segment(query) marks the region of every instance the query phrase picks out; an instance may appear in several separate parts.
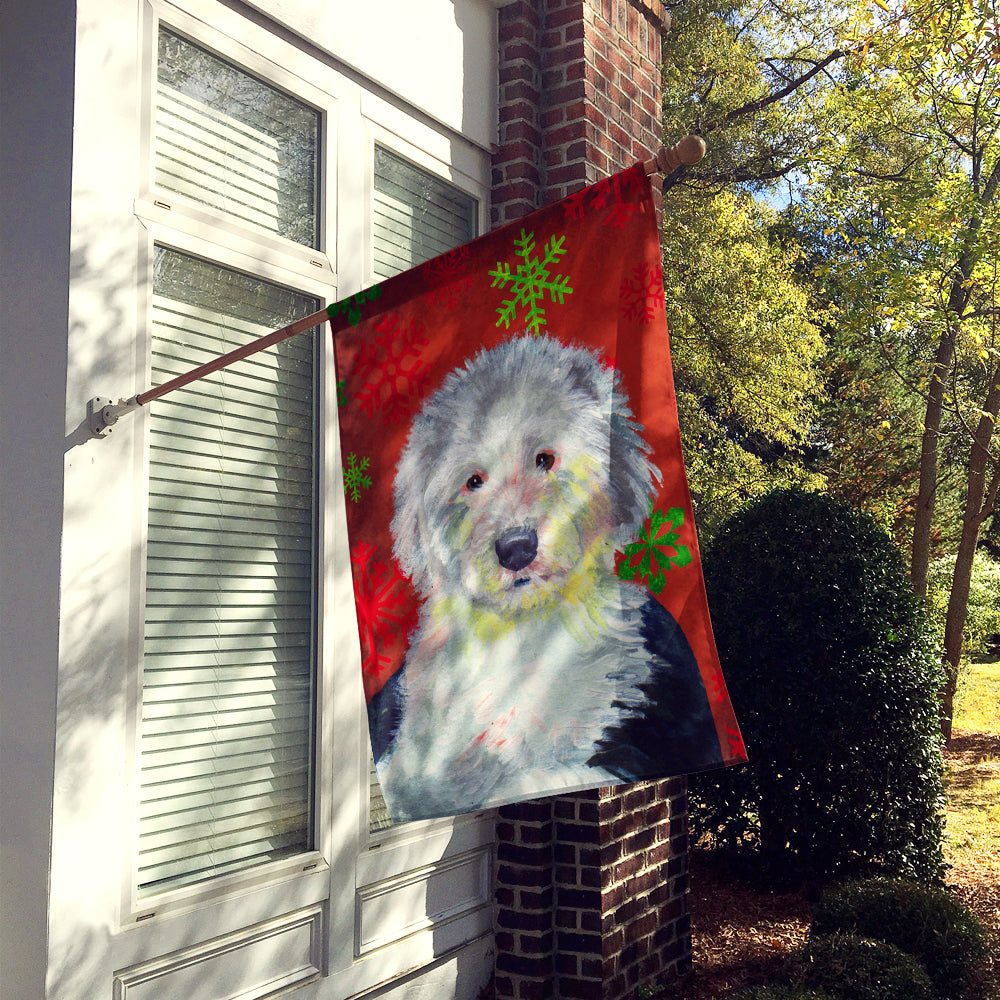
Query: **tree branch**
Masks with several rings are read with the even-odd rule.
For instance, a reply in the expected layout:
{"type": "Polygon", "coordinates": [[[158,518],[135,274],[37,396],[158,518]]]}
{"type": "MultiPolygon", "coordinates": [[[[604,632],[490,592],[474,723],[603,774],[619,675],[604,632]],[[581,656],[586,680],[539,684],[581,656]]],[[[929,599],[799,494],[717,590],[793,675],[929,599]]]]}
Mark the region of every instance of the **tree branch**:
{"type": "Polygon", "coordinates": [[[779,102],[825,69],[834,62],[847,55],[847,51],[842,49],[835,49],[819,62],[814,65],[809,71],[794,79],[786,86],[775,92],[739,107],[728,112],[719,122],[701,127],[700,134],[705,135],[739,118],[754,114],[775,103],[779,102]]]}

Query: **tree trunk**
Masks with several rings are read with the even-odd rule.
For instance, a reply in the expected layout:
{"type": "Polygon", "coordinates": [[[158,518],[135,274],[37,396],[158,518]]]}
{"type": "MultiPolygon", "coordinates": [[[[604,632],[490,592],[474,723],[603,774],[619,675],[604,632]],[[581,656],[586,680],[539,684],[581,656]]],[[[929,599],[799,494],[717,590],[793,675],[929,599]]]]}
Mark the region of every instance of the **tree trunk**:
{"type": "Polygon", "coordinates": [[[922,598],[926,597],[927,579],[930,556],[930,543],[936,493],[938,445],[944,400],[944,378],[953,360],[956,336],[955,329],[950,322],[946,332],[942,337],[935,354],[928,392],[921,444],[918,491],[912,539],[910,577],[915,592],[922,598]]]}
{"type": "Polygon", "coordinates": [[[941,728],[945,740],[951,739],[954,705],[974,560],[982,523],[993,513],[1000,476],[1000,464],[990,459],[989,448],[1000,403],[1000,371],[993,374],[981,417],[974,436],[968,467],[967,492],[960,539],[949,598],[944,637],[945,686],[941,695],[941,728]],[[994,466],[992,480],[988,482],[987,478],[991,462],[994,466]]]}
{"type": "Polygon", "coordinates": [[[970,298],[969,281],[972,271],[975,244],[981,228],[985,212],[992,205],[1000,187],[1000,158],[994,164],[987,182],[977,193],[978,205],[968,222],[964,235],[962,252],[957,262],[956,273],[951,285],[945,318],[947,328],[936,350],[930,381],[921,447],[919,487],[912,540],[910,576],[914,589],[919,596],[925,597],[930,554],[930,544],[936,491],[938,443],[944,399],[944,379],[953,361],[957,332],[970,298]]]}

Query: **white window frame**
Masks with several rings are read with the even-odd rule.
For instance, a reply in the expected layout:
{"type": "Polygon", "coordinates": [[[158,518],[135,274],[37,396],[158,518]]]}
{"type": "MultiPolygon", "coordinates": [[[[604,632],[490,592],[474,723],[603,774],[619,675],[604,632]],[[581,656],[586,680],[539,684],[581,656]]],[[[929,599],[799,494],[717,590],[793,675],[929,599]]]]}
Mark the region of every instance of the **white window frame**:
{"type": "MultiPolygon", "coordinates": [[[[315,849],[297,855],[145,897],[138,897],[134,847],[138,842],[139,763],[138,755],[142,708],[141,681],[145,595],[147,536],[146,517],[137,518],[133,537],[135,596],[130,627],[135,653],[129,673],[129,744],[136,752],[127,797],[132,806],[130,842],[134,846],[128,861],[127,898],[124,902],[125,922],[141,922],[156,914],[189,907],[194,903],[220,897],[247,884],[284,881],[304,870],[327,867],[328,850],[323,849],[320,827],[315,825],[315,849]]],[[[203,226],[173,228],[150,220],[144,220],[149,242],[141,249],[146,293],[143,313],[146,317],[144,342],[139,351],[145,373],[149,373],[151,349],[152,273],[154,245],[194,256],[318,298],[322,306],[331,300],[329,284],[282,268],[209,240],[201,233],[189,231],[203,226]]],[[[136,451],[138,512],[145,514],[148,509],[150,430],[149,407],[144,407],[137,415],[136,451]]],[[[323,515],[332,502],[322,477],[318,480],[317,517],[321,564],[328,565],[334,560],[320,531],[328,519],[323,515]]],[[[320,398],[320,409],[329,404],[325,357],[331,347],[321,333],[316,362],[319,370],[316,390],[320,398]]],[[[316,635],[316,701],[319,697],[325,671],[318,654],[325,647],[321,633],[316,635]]],[[[316,609],[322,609],[331,586],[322,572],[316,582],[316,609]]],[[[318,428],[318,453],[324,453],[327,436],[321,422],[318,428]]],[[[327,616],[318,610],[316,626],[319,633],[327,616]]],[[[319,803],[314,801],[314,816],[318,816],[319,803]]]]}
{"type": "MultiPolygon", "coordinates": [[[[133,211],[143,227],[138,254],[139,301],[136,385],[148,386],[154,242],[294,288],[328,303],[372,284],[371,228],[375,142],[473,196],[478,204],[480,233],[488,228],[489,154],[392,98],[374,93],[348,71],[318,59],[224,5],[207,0],[184,0],[183,9],[165,0],[146,0],[142,19],[143,93],[141,180],[133,211]],[[161,18],[164,25],[322,111],[319,249],[304,247],[234,221],[174,193],[160,194],[153,183],[152,116],[157,31],[161,18]]],[[[314,851],[139,900],[134,870],[138,807],[138,747],[149,438],[149,422],[141,409],[135,416],[134,526],[126,736],[131,764],[126,779],[127,823],[117,932],[112,943],[113,960],[126,982],[173,951],[293,912],[315,910],[325,944],[317,961],[325,983],[322,997],[347,996],[404,974],[491,930],[492,811],[456,818],[406,824],[369,834],[367,722],[361,691],[360,649],[354,612],[338,439],[332,343],[323,326],[318,350],[320,406],[328,416],[319,423],[319,542],[323,569],[318,580],[314,851]],[[467,899],[433,914],[421,912],[394,928],[371,927],[383,900],[409,899],[431,880],[451,873],[468,885],[467,899]]]]}
{"type": "MultiPolygon", "coordinates": [[[[237,222],[172,192],[159,193],[154,185],[152,94],[155,83],[157,40],[160,23],[302,100],[321,112],[319,162],[326,163],[336,148],[337,100],[224,34],[212,32],[201,21],[167,4],[150,3],[144,21],[145,82],[141,165],[143,181],[134,209],[148,236],[140,251],[140,342],[136,349],[138,384],[148,385],[151,357],[153,245],[157,244],[303,292],[324,305],[338,297],[333,267],[325,248],[336,228],[331,216],[336,199],[328,197],[321,181],[318,193],[320,248],[310,248],[237,222]]],[[[130,624],[132,658],[129,673],[129,745],[135,754],[126,798],[132,809],[129,834],[128,876],[123,886],[122,925],[132,925],[218,899],[245,886],[284,882],[304,871],[327,870],[330,850],[318,821],[323,808],[319,793],[324,786],[317,770],[313,797],[315,850],[139,899],[134,854],[138,838],[139,731],[142,705],[141,684],[149,462],[149,407],[139,411],[136,443],[137,519],[133,539],[135,589],[130,624]]],[[[324,662],[323,622],[328,619],[329,582],[322,573],[317,581],[317,623],[315,677],[317,704],[330,664],[324,662]]],[[[318,536],[322,566],[333,565],[334,557],[324,525],[330,524],[328,485],[318,476],[318,536]]],[[[317,362],[320,413],[330,405],[327,371],[332,364],[332,347],[321,331],[317,362]]],[[[326,432],[320,420],[317,454],[326,455],[326,432]]],[[[325,759],[321,740],[315,749],[317,765],[325,759]]]]}

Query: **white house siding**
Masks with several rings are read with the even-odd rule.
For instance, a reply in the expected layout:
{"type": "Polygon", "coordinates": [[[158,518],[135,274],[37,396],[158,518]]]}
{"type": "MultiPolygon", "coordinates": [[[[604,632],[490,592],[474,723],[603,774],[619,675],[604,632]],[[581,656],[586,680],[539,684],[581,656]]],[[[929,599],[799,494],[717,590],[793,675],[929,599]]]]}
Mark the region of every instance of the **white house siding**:
{"type": "Polygon", "coordinates": [[[380,86],[451,129],[487,149],[497,140],[495,124],[497,97],[494,35],[497,2],[460,0],[370,0],[360,5],[354,0],[251,0],[251,4],[317,45],[380,86]]]}
{"type": "MultiPolygon", "coordinates": [[[[323,223],[336,235],[308,278],[302,278],[303,254],[274,242],[249,244],[237,231],[219,253],[228,267],[248,262],[322,300],[350,294],[371,280],[364,201],[373,143],[378,140],[480,198],[487,219],[488,147],[495,130],[495,11],[487,0],[425,0],[419,3],[277,0],[245,8],[210,1],[78,0],[39,0],[3,5],[0,27],[3,82],[2,456],[2,666],[0,772],[2,995],[23,1000],[214,1000],[268,997],[301,984],[296,996],[333,1000],[358,995],[472,998],[491,971],[490,817],[407,828],[370,840],[365,811],[367,778],[355,630],[335,491],[323,495],[325,554],[317,850],[236,879],[148,901],[132,893],[137,716],[145,417],[130,413],[101,441],[89,436],[85,403],[94,396],[126,397],[145,387],[151,239],[199,247],[194,214],[182,224],[152,196],[144,140],[153,30],[158,16],[239,62],[244,54],[280,75],[328,115],[330,209],[323,223]]],[[[327,434],[324,459],[335,468],[335,440],[327,434]]],[[[322,392],[335,392],[327,367],[322,392]]]]}
{"type": "Polygon", "coordinates": [[[0,11],[0,319],[0,701],[0,995],[16,997],[42,997],[45,972],[49,834],[53,791],[59,599],[59,540],[62,526],[67,307],[69,264],[69,195],[72,142],[74,18],[71,6],[56,0],[41,0],[36,4],[3,4],[0,11]]]}

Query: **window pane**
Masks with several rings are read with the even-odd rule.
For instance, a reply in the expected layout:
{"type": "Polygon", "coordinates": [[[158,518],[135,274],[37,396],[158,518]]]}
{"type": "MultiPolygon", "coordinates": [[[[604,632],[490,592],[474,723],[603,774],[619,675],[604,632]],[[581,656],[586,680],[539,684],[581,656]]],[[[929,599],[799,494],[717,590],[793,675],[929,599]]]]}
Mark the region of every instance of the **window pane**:
{"type": "Polygon", "coordinates": [[[319,113],[255,77],[196,46],[165,28],[160,28],[155,127],[155,180],[159,189],[175,192],[253,225],[310,247],[318,246],[319,113]]]}
{"type": "MultiPolygon", "coordinates": [[[[477,202],[471,196],[377,145],[375,149],[374,248],[374,272],[380,280],[408,269],[475,238],[478,225],[477,202]]],[[[370,790],[370,830],[374,832],[393,825],[382,795],[374,761],[369,759],[370,790]]]]}
{"type": "MultiPolygon", "coordinates": [[[[150,468],[142,709],[139,883],[142,894],[196,882],[311,848],[313,716],[314,712],[315,408],[314,331],[293,338],[176,391],[150,405],[150,468]]],[[[163,248],[157,248],[154,267],[152,378],[154,386],[319,308],[314,298],[163,248]]]]}
{"type": "Polygon", "coordinates": [[[377,277],[383,279],[415,266],[476,237],[477,201],[461,190],[418,168],[385,149],[375,146],[374,270],[377,277]]]}

